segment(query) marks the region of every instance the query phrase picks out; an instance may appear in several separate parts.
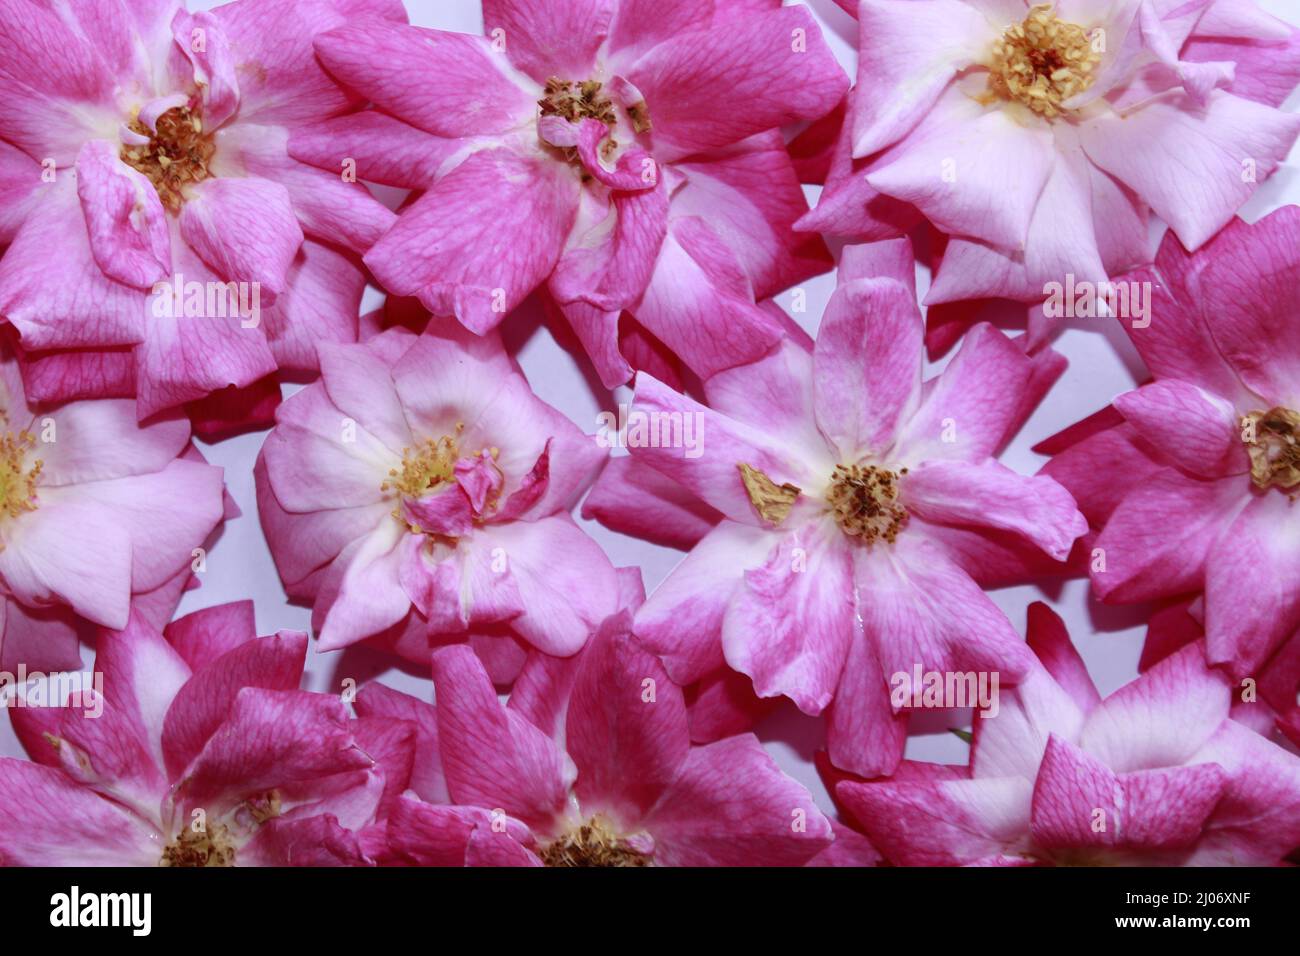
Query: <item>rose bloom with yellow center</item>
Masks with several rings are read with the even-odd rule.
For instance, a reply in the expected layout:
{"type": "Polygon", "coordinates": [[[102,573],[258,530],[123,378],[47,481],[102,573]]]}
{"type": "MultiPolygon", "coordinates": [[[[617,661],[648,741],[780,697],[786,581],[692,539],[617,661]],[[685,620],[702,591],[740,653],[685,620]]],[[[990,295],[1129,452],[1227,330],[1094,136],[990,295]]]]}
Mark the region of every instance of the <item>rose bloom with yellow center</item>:
{"type": "MultiPolygon", "coordinates": [[[[1168,224],[1186,248],[1195,250],[1223,227],[1285,157],[1300,131],[1300,116],[1279,109],[1300,76],[1300,52],[1294,28],[1266,13],[1252,0],[1061,0],[1052,4],[1014,0],[864,0],[853,9],[860,23],[857,81],[837,144],[819,143],[833,153],[820,203],[796,228],[863,240],[895,237],[925,219],[947,238],[926,305],[994,297],[1041,303],[1048,282],[1103,282],[1151,259],[1150,212],[1168,224]]],[[[1034,309],[1043,329],[1033,327],[1035,347],[1052,323],[1034,309]]]]}
{"type": "Polygon", "coordinates": [[[828,746],[834,765],[868,776],[890,773],[901,757],[906,716],[890,704],[888,675],[914,670],[1000,672],[1002,683],[1013,684],[1027,661],[1023,641],[979,585],[1023,579],[1065,558],[1087,525],[1067,491],[1050,478],[1021,476],[993,460],[1064,366],[1050,349],[1030,358],[1019,344],[987,325],[974,330],[941,376],[922,383],[922,321],[915,303],[912,253],[906,239],[846,248],[838,284],[813,343],[791,339],[757,362],[717,374],[705,382],[706,407],[678,394],[643,372],[637,378],[633,415],[697,421],[698,448],[632,446],[629,464],[603,473],[583,511],[620,530],[695,528],[692,549],[635,615],[637,638],[662,657],[672,679],[687,686],[729,668],[748,676],[758,697],[786,696],[809,715],[828,711],[828,746]],[[641,510],[640,528],[625,525],[618,503],[634,501],[641,510]],[[688,504],[692,494],[712,509],[712,527],[688,504]]]}

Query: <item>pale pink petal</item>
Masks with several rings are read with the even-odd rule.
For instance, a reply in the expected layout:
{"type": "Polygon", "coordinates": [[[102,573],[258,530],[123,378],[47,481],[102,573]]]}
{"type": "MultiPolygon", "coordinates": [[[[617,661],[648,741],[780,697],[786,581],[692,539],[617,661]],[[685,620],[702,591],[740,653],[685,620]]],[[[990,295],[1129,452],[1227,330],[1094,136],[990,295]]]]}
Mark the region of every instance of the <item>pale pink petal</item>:
{"type": "Polygon", "coordinates": [[[286,274],[303,241],[303,234],[295,215],[288,191],[280,184],[256,177],[238,179],[218,178],[208,180],[195,187],[180,216],[180,231],[185,240],[222,279],[238,282],[257,282],[275,296],[284,290],[286,274]]]}

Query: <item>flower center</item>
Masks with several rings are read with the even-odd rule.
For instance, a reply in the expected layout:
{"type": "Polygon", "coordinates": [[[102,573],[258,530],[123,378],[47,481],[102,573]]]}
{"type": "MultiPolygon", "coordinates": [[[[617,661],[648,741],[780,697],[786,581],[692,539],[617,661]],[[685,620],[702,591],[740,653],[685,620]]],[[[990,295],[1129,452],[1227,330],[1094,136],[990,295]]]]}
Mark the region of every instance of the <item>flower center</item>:
{"type": "Polygon", "coordinates": [[[542,850],[541,857],[547,867],[645,867],[651,864],[650,859],[621,843],[616,835],[598,815],[553,841],[542,850]]]}
{"type": "Polygon", "coordinates": [[[228,867],[234,865],[235,849],[227,828],[221,824],[210,824],[198,832],[186,826],[177,838],[164,848],[159,865],[165,867],[228,867]]]}
{"type": "Polygon", "coordinates": [[[555,115],[575,123],[585,118],[597,119],[612,128],[618,122],[613,102],[603,90],[602,84],[596,80],[576,81],[563,80],[557,77],[551,77],[546,84],[543,98],[538,101],[542,116],[555,115]]]}
{"type": "MultiPolygon", "coordinates": [[[[426,492],[454,478],[454,467],[459,455],[456,437],[444,435],[436,441],[426,440],[412,448],[404,448],[401,469],[390,469],[388,479],[381,484],[380,489],[384,493],[395,492],[405,497],[419,498],[426,492]]],[[[463,424],[457,424],[457,435],[463,428],[463,424]]]]}
{"type": "Polygon", "coordinates": [[[28,467],[26,460],[27,454],[35,444],[35,437],[24,429],[16,434],[6,430],[0,437],[0,517],[14,518],[24,513],[37,510],[36,487],[44,462],[38,458],[28,467]]]}
{"type": "Polygon", "coordinates": [[[832,483],[826,497],[831,513],[843,531],[850,536],[861,538],[869,544],[882,540],[893,544],[899,531],[907,524],[908,511],[898,502],[900,478],[908,472],[905,467],[897,473],[874,465],[837,465],[831,479],[832,483]]]}
{"type": "MultiPolygon", "coordinates": [[[[594,119],[606,125],[611,134],[601,144],[602,158],[610,160],[620,145],[612,134],[620,124],[616,106],[601,82],[596,80],[572,81],[552,76],[546,83],[543,96],[538,102],[541,116],[557,116],[575,124],[584,119],[594,119]]],[[[629,124],[635,133],[646,133],[652,128],[647,106],[643,100],[624,109],[629,124]]],[[[581,165],[576,147],[566,147],[560,150],[568,162],[581,165]]]]}
{"type": "Polygon", "coordinates": [[[1010,26],[994,44],[989,83],[991,89],[1001,97],[1019,102],[1050,120],[1060,114],[1062,102],[1086,90],[1095,80],[1094,72],[1102,57],[1093,48],[1089,36],[1081,26],[1060,20],[1051,13],[1052,4],[1040,4],[1031,8],[1024,21],[1010,26]]]}
{"type": "Polygon", "coordinates": [[[211,135],[204,135],[200,112],[185,106],[170,108],[158,117],[155,130],[151,130],[137,118],[128,124],[131,131],[148,138],[146,144],[122,146],[120,156],[125,163],[145,175],[153,184],[164,206],[175,214],[185,200],[183,190],[188,186],[202,181],[210,176],[208,165],[215,151],[215,144],[211,135]]]}
{"type": "Polygon", "coordinates": [[[1300,485],[1300,413],[1284,407],[1276,407],[1268,411],[1253,411],[1242,417],[1243,440],[1251,461],[1251,479],[1258,488],[1265,489],[1275,485],[1286,490],[1300,485]]]}

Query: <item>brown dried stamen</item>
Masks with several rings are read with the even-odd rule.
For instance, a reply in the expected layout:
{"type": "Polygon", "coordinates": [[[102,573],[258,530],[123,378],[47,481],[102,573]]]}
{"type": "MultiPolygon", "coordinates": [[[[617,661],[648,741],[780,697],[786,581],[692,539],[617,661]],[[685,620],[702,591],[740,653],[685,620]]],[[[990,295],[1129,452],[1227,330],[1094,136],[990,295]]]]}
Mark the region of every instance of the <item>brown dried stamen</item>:
{"type": "Polygon", "coordinates": [[[780,525],[788,516],[801,491],[799,487],[789,483],[778,485],[762,471],[742,462],[738,467],[747,494],[757,513],[765,520],[774,525],[780,525]]]}
{"type": "Polygon", "coordinates": [[[1082,26],[1060,20],[1051,13],[1052,4],[1040,4],[1031,8],[1024,21],[1010,26],[993,46],[989,87],[1000,97],[1019,102],[1047,118],[1054,118],[1062,112],[1062,103],[1089,88],[1095,80],[1095,70],[1101,59],[1100,54],[1094,51],[1089,37],[1082,26]]]}
{"type": "Polygon", "coordinates": [[[893,544],[898,533],[908,522],[908,511],[898,502],[900,477],[908,472],[906,468],[897,473],[872,465],[837,465],[833,474],[831,487],[826,496],[832,515],[846,534],[860,538],[869,544],[882,540],[893,544]]]}
{"type": "Polygon", "coordinates": [[[35,446],[35,437],[24,429],[15,434],[6,430],[0,437],[0,518],[14,518],[24,513],[36,510],[38,506],[36,488],[43,466],[42,459],[35,459],[29,466],[26,460],[28,452],[35,446]]]}
{"type": "Polygon", "coordinates": [[[164,206],[174,213],[179,210],[185,199],[184,190],[189,186],[202,181],[211,175],[208,165],[215,151],[212,134],[205,134],[199,111],[183,106],[170,109],[158,116],[155,131],[148,128],[137,117],[128,125],[131,130],[150,139],[146,145],[123,145],[120,156],[125,163],[145,175],[153,184],[164,206]]]}
{"type": "Polygon", "coordinates": [[[1300,413],[1284,407],[1275,407],[1268,411],[1253,411],[1242,417],[1243,440],[1251,461],[1251,477],[1254,484],[1261,489],[1277,486],[1284,489],[1290,489],[1300,485],[1300,413]]]}
{"type": "Polygon", "coordinates": [[[197,832],[189,827],[184,828],[179,836],[164,848],[159,865],[165,867],[234,867],[235,849],[226,826],[219,824],[212,824],[197,832]]]}
{"type": "Polygon", "coordinates": [[[539,854],[547,867],[645,867],[651,864],[650,859],[626,846],[600,817],[595,817],[547,845],[539,854]]]}
{"type": "Polygon", "coordinates": [[[572,122],[578,122],[584,118],[594,118],[612,128],[617,121],[613,102],[603,91],[601,83],[595,80],[577,81],[568,81],[552,76],[546,83],[543,98],[538,101],[542,116],[556,115],[572,122]]]}

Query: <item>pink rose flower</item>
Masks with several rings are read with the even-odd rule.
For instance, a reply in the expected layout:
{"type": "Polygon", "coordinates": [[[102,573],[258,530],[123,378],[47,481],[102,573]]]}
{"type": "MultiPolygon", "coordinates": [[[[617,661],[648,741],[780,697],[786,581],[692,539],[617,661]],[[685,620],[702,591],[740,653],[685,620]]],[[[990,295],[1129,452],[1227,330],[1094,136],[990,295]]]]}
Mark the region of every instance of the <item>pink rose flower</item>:
{"type": "Polygon", "coordinates": [[[404,744],[409,765],[412,731],[382,718],[351,720],[339,698],[298,690],[307,646],[306,634],[287,632],[256,639],[250,601],[203,610],[175,621],[161,634],[134,616],[124,631],[100,633],[94,671],[102,676],[103,696],[85,690],[60,707],[16,707],[9,710],[17,733],[32,761],[0,758],[0,858],[7,865],[123,866],[356,865],[370,862],[367,847],[383,835],[375,820],[396,795],[387,791],[385,764],[371,754],[393,758],[404,744]]]}
{"type": "Polygon", "coordinates": [[[1029,657],[1016,631],[980,588],[981,583],[1007,583],[1051,567],[1087,528],[1068,493],[1053,480],[1018,475],[993,460],[1063,368],[1063,359],[1048,350],[1033,358],[991,326],[976,327],[942,375],[922,384],[922,323],[916,304],[910,244],[897,240],[845,250],[840,279],[812,347],[788,339],[759,361],[715,375],[705,382],[706,407],[639,373],[633,411],[649,436],[671,434],[672,423],[694,424],[698,447],[634,436],[629,420],[630,466],[603,475],[595,490],[602,520],[622,529],[617,501],[643,525],[653,519],[686,539],[709,519],[679,505],[681,487],[722,515],[636,614],[637,638],[659,655],[676,683],[690,685],[726,665],[751,677],[758,697],[788,696],[808,715],[829,709],[829,747],[837,764],[868,776],[889,773],[901,758],[906,719],[891,706],[887,677],[921,662],[926,670],[999,671],[1003,682],[1014,682],[1029,657]],[[676,495],[656,491],[667,479],[680,486],[676,495]],[[648,466],[662,477],[627,480],[648,466]]]}
{"type": "MultiPolygon", "coordinates": [[[[417,768],[408,794],[393,808],[387,832],[394,862],[419,865],[602,866],[719,866],[802,865],[831,844],[831,827],[803,787],[782,774],[753,735],[736,736],[701,747],[690,744],[683,695],[656,660],[631,639],[629,615],[624,611],[609,619],[579,654],[564,660],[532,651],[506,706],[501,705],[481,663],[467,647],[446,647],[433,652],[433,674],[437,701],[433,706],[375,684],[361,690],[357,713],[415,721],[419,727],[417,768]]],[[[622,574],[624,608],[639,601],[640,574],[631,568],[622,574]]]]}
{"type": "Polygon", "coordinates": [[[485,37],[370,21],[330,31],[315,41],[321,60],[340,81],[371,99],[377,108],[294,133],[292,155],[333,171],[350,158],[363,179],[423,191],[364,260],[391,293],[418,297],[434,315],[456,315],[469,329],[485,333],[543,283],[569,319],[607,387],[626,382],[633,370],[620,342],[620,316],[626,312],[702,374],[755,358],[779,338],[783,323],[754,303],[831,266],[821,238],[796,236],[789,227],[807,208],[778,127],[832,110],[848,84],[808,11],[801,6],[640,0],[485,0],[485,37]]]}
{"type": "Polygon", "coordinates": [[[1188,249],[1196,249],[1222,228],[1284,158],[1300,131],[1300,116],[1277,109],[1300,78],[1300,47],[1295,29],[1260,10],[1252,0],[1064,0],[1054,5],[1015,0],[863,0],[858,7],[861,36],[858,75],[845,126],[820,202],[798,227],[866,239],[896,235],[922,215],[951,236],[926,304],[985,297],[1041,301],[1046,283],[1072,276],[1094,283],[1149,260],[1148,209],[1169,224],[1188,249]]]}
{"type": "Polygon", "coordinates": [[[1129,281],[1152,283],[1152,317],[1146,328],[1123,323],[1155,380],[1114,400],[1120,423],[1096,430],[1082,423],[1074,438],[1043,470],[1070,489],[1098,533],[1087,561],[1096,593],[1107,603],[1128,603],[1203,592],[1207,656],[1239,678],[1250,676],[1300,625],[1300,508],[1295,499],[1300,483],[1300,356],[1291,304],[1300,285],[1300,207],[1286,206],[1250,227],[1238,219],[1196,253],[1188,254],[1172,236],[1166,238],[1153,265],[1129,274],[1129,281]]]}
{"type": "Polygon", "coordinates": [[[120,0],[71,7],[17,0],[0,4],[0,96],[6,104],[0,114],[0,247],[0,312],[22,335],[29,391],[39,400],[137,396],[141,419],[232,385],[247,386],[280,368],[314,370],[316,340],[353,340],[364,275],[348,252],[367,249],[394,218],[363,187],[290,159],[285,146],[291,129],[355,109],[359,101],[335,85],[316,62],[311,44],[315,32],[376,14],[405,18],[397,0],[244,0],[192,15],[178,2],[127,3],[120,0]]]}
{"type": "Polygon", "coordinates": [[[1040,661],[1017,687],[1004,694],[997,717],[977,719],[969,767],[907,763],[893,779],[876,782],[841,780],[835,788],[838,798],[889,861],[899,865],[1275,865],[1300,842],[1300,759],[1229,716],[1235,692],[1227,674],[1207,665],[1201,642],[1183,648],[1102,701],[1061,622],[1044,604],[1030,607],[1029,643],[1040,661]]]}
{"type": "Polygon", "coordinates": [[[606,453],[562,414],[537,398],[495,334],[479,337],[448,320],[421,336],[397,327],[355,346],[320,344],[321,379],[283,403],[255,468],[262,525],[289,595],[314,602],[313,623],[324,651],[372,638],[417,662],[427,662],[430,642],[473,638],[485,652],[498,651],[506,668],[523,663],[515,637],[557,656],[573,655],[615,606],[615,571],[598,545],[581,531],[567,512],[598,469],[606,453]]]}
{"type": "Polygon", "coordinates": [[[0,343],[0,669],[12,670],[19,661],[31,668],[77,667],[80,662],[76,615],[115,630],[126,626],[132,604],[158,625],[169,620],[190,577],[194,549],[200,547],[223,517],[222,469],[207,464],[189,445],[190,429],[184,417],[164,416],[139,424],[135,403],[129,400],[80,401],[34,409],[27,401],[17,363],[7,344],[0,343]]]}

